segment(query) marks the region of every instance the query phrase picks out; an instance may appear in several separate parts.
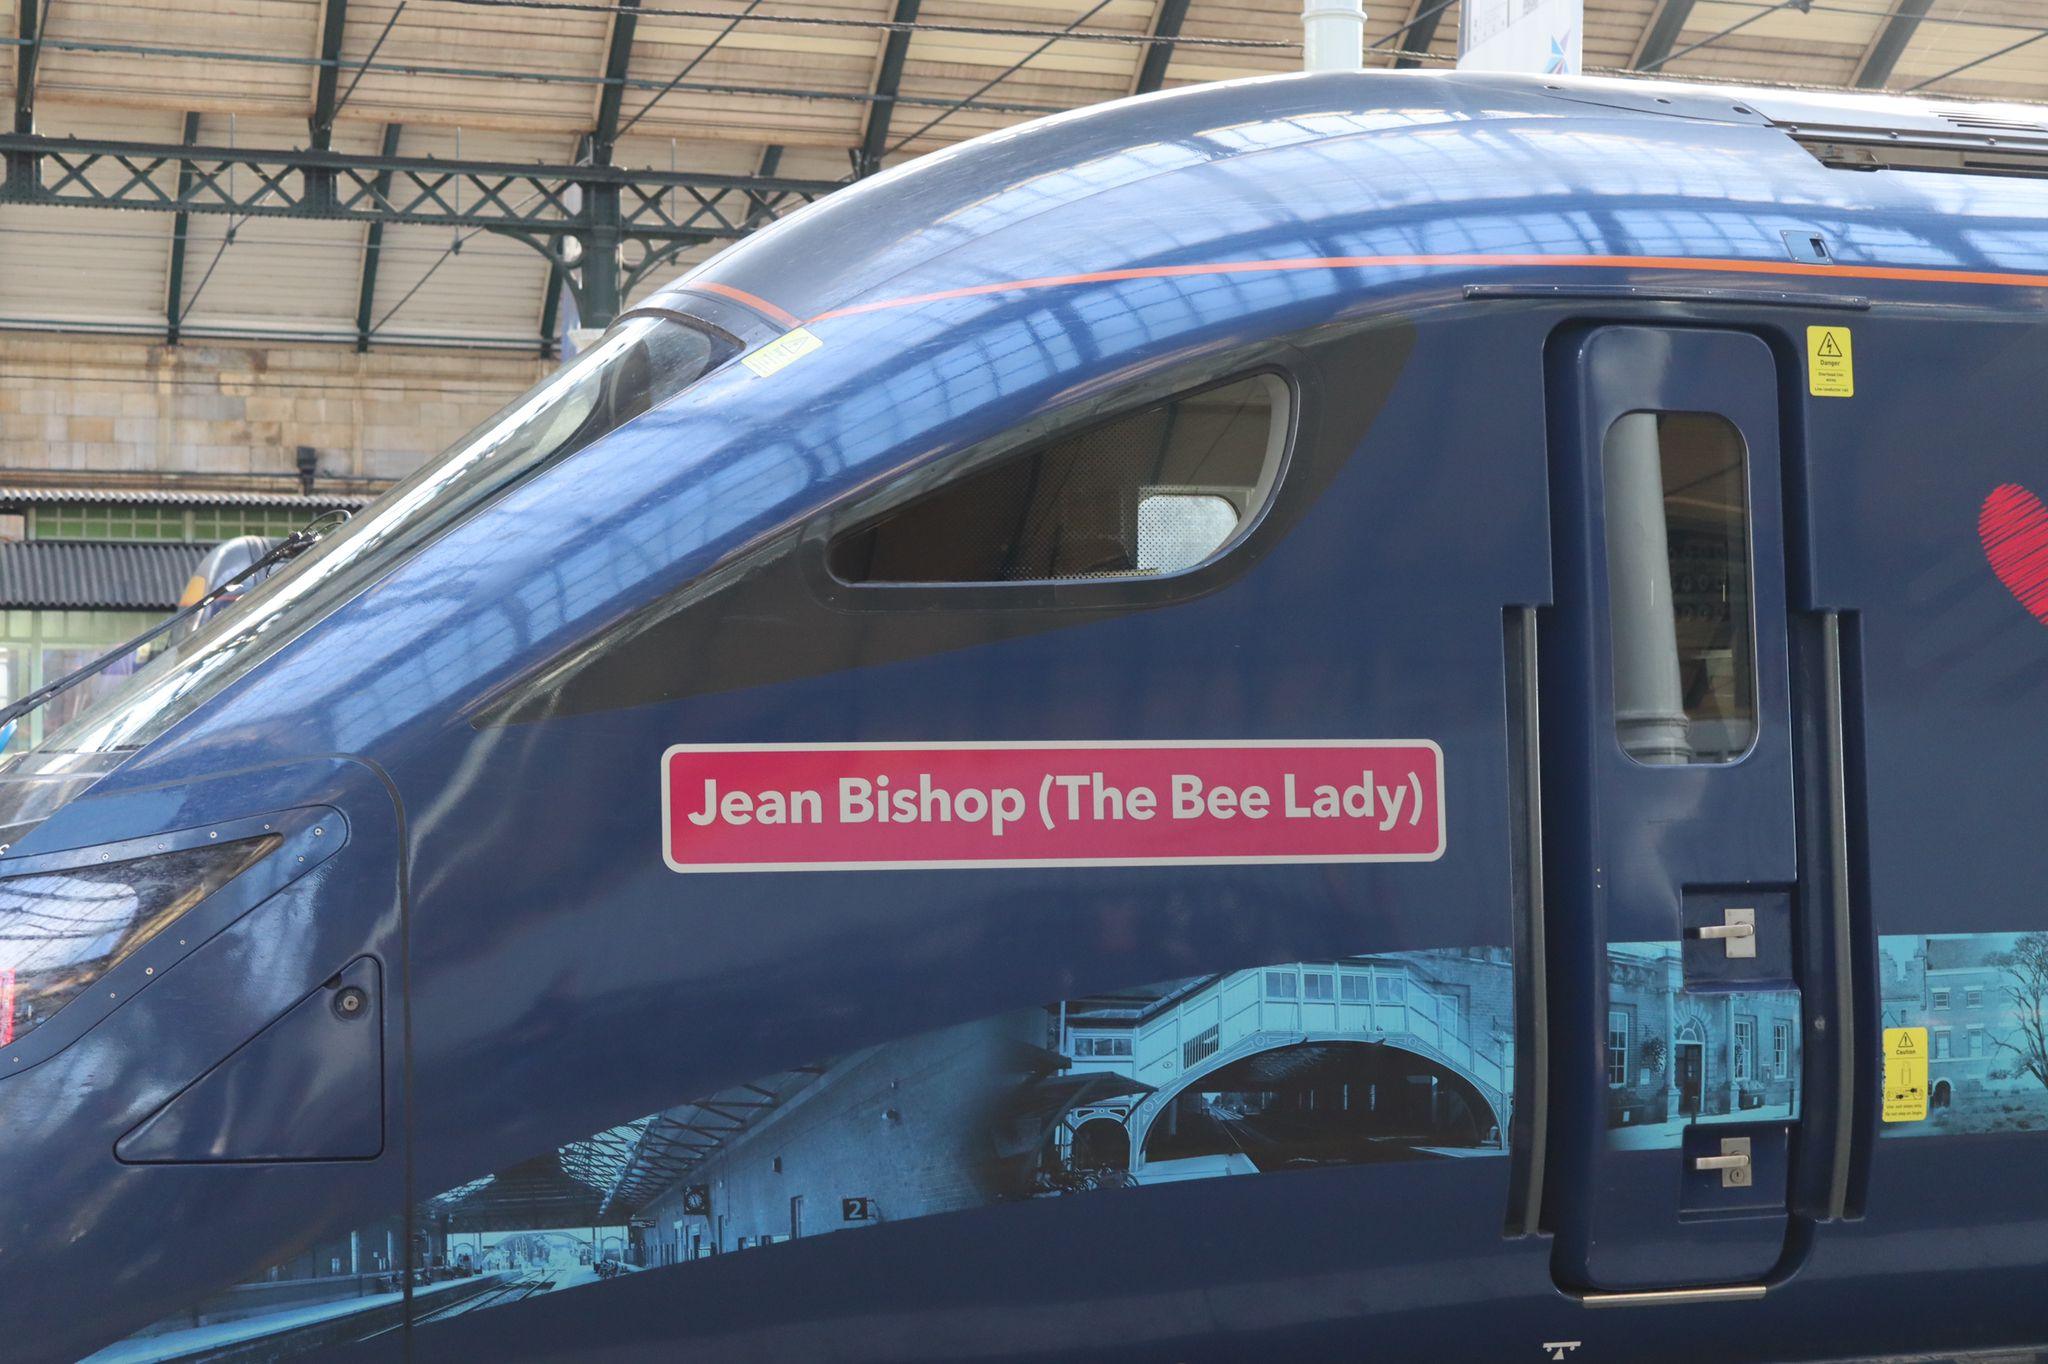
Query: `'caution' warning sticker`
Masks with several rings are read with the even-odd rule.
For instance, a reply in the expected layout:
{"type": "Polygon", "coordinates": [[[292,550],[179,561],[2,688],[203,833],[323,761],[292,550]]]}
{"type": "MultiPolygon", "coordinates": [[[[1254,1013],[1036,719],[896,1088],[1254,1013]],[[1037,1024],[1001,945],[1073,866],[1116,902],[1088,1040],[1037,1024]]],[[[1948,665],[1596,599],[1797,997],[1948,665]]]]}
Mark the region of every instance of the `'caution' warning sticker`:
{"type": "Polygon", "coordinates": [[[1929,1111],[1928,1088],[1929,1064],[1928,1028],[1892,1028],[1884,1030],[1884,1085],[1881,1115],[1885,1123],[1925,1120],[1929,1111]]]}
{"type": "Polygon", "coordinates": [[[1809,387],[1811,395],[1822,397],[1854,397],[1854,375],[1851,332],[1849,328],[1840,326],[1809,326],[1807,330],[1809,387]]]}
{"type": "Polygon", "coordinates": [[[758,377],[766,378],[820,348],[823,343],[816,335],[801,327],[797,327],[741,358],[741,363],[758,377]]]}

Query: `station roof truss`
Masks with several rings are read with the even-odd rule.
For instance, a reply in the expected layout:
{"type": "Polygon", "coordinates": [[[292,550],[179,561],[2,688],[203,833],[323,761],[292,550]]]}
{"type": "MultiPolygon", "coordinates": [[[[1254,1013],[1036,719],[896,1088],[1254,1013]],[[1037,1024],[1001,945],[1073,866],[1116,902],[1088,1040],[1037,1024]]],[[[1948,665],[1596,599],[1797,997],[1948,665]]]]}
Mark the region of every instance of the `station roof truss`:
{"type": "Polygon", "coordinates": [[[564,1168],[558,1152],[522,1163],[490,1177],[476,1179],[426,1202],[425,1220],[445,1232],[509,1232],[599,1225],[597,1191],[564,1168]]]}
{"type": "Polygon", "coordinates": [[[759,1125],[823,1073],[823,1069],[806,1067],[719,1091],[713,1095],[564,1144],[554,1152],[495,1175],[481,1176],[426,1201],[425,1214],[445,1231],[506,1231],[621,1224],[636,1211],[685,1181],[692,1170],[759,1125]]]}
{"type": "Polygon", "coordinates": [[[801,1068],[738,1086],[598,1135],[589,1141],[563,1149],[563,1164],[603,1191],[599,1207],[601,1220],[620,1222],[686,1180],[689,1173],[752,1130],[824,1073],[822,1068],[801,1068]]]}
{"type": "MultiPolygon", "coordinates": [[[[1298,69],[1300,12],[1295,0],[550,0],[212,0],[203,13],[185,0],[0,0],[0,329],[118,333],[166,341],[239,340],[554,350],[564,324],[601,322],[689,265],[823,195],[901,161],[1045,114],[1173,86],[1298,69]]],[[[1587,71],[2027,101],[2048,100],[2048,23],[2037,0],[1585,0],[1587,71]]],[[[1368,6],[1367,66],[1434,67],[1454,62],[1462,0],[1394,0],[1368,6]]]]}

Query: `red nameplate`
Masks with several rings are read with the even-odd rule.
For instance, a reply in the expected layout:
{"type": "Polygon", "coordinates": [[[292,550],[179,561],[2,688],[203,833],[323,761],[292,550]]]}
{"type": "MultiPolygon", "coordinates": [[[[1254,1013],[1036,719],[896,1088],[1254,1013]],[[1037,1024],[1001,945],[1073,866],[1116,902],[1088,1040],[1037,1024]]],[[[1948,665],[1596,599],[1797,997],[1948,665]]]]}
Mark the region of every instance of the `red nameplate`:
{"type": "Polygon", "coordinates": [[[1189,741],[1185,742],[676,745],[663,756],[665,858],[677,872],[978,867],[1431,861],[1445,848],[1442,752],[1429,740],[1189,741]]]}

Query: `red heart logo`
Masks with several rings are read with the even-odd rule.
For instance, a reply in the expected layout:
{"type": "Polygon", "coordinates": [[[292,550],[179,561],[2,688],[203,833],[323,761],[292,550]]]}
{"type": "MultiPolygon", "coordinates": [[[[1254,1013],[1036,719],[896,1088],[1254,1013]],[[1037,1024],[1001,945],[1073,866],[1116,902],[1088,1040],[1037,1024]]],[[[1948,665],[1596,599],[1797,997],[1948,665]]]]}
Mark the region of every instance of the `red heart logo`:
{"type": "Polygon", "coordinates": [[[2048,624],[2048,505],[2026,488],[2014,483],[1997,487],[1983,502],[1979,520],[1980,539],[1992,570],[2013,596],[2043,624],[2048,624]]]}

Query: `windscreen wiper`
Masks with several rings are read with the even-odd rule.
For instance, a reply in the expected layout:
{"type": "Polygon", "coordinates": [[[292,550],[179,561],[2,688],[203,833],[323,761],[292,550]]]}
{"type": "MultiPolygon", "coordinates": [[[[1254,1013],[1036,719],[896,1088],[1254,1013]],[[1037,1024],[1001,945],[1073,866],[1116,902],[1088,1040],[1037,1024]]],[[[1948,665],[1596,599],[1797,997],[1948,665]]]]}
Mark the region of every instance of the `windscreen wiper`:
{"type": "Polygon", "coordinates": [[[200,613],[254,575],[293,558],[320,541],[327,532],[348,519],[350,512],[338,510],[317,515],[305,526],[289,534],[273,548],[188,606],[89,662],[0,709],[0,747],[11,741],[18,721],[64,693],[95,676],[200,613]]]}

